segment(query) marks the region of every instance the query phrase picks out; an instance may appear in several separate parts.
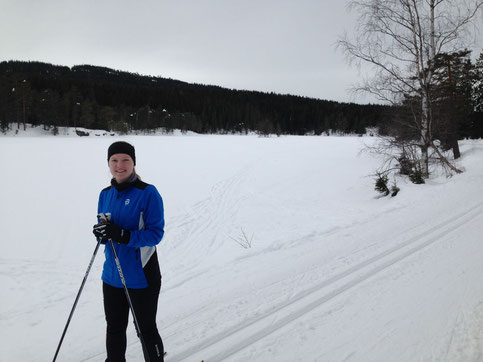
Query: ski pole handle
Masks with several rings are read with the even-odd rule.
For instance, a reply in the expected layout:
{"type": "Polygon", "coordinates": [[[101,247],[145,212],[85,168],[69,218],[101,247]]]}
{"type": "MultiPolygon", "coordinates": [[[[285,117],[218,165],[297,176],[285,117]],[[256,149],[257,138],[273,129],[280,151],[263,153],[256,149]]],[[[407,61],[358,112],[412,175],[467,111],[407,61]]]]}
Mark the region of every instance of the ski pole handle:
{"type": "Polygon", "coordinates": [[[111,213],[100,213],[96,216],[101,220],[101,223],[106,223],[111,220],[111,213]]]}

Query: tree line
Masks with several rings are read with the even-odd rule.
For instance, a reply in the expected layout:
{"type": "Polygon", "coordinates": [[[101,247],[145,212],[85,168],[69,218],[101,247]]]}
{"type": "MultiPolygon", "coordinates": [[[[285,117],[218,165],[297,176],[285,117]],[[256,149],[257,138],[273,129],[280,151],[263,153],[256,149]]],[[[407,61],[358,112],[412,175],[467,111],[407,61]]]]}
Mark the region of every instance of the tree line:
{"type": "Polygon", "coordinates": [[[37,62],[5,61],[0,63],[0,126],[2,131],[16,125],[42,125],[56,132],[57,127],[66,126],[108,130],[124,133],[135,131],[149,132],[162,127],[168,132],[174,129],[189,130],[200,133],[238,133],[257,132],[261,134],[319,135],[325,132],[364,133],[366,128],[381,126],[389,117],[393,109],[389,106],[369,104],[363,105],[322,100],[290,95],[227,89],[222,87],[188,83],[176,80],[136,74],[97,66],[83,65],[68,67],[37,62]]]}

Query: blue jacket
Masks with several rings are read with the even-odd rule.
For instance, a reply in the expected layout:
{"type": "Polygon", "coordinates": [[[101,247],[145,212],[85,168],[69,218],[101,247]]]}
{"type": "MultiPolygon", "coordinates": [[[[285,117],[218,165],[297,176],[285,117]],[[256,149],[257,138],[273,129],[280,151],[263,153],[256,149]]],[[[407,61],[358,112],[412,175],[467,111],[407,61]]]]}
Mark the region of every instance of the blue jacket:
{"type": "MultiPolygon", "coordinates": [[[[119,227],[130,232],[130,240],[128,244],[120,244],[113,242],[117,254],[119,259],[127,287],[135,289],[146,288],[152,280],[161,279],[157,260],[156,247],[164,236],[164,210],[162,198],[155,187],[135,178],[128,182],[118,185],[113,178],[112,185],[102,190],[99,197],[98,213],[111,213],[111,220],[119,227]]],[[[118,272],[110,242],[105,246],[105,255],[106,259],[103,267],[102,280],[112,286],[122,288],[122,283],[118,272]]]]}

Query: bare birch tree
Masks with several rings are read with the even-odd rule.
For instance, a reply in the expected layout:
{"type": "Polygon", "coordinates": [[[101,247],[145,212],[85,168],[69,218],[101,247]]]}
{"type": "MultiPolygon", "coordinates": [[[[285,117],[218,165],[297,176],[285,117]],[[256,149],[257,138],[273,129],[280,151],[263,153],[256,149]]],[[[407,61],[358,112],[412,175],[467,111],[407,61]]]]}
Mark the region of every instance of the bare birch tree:
{"type": "Polygon", "coordinates": [[[464,42],[471,29],[472,21],[483,6],[483,0],[352,0],[349,7],[358,12],[358,28],[354,38],[344,37],[338,42],[350,61],[357,64],[368,63],[374,67],[374,76],[355,87],[356,91],[367,92],[391,104],[400,104],[405,98],[418,99],[419,108],[410,122],[405,125],[416,130],[419,136],[418,146],[420,150],[420,168],[425,178],[429,176],[429,166],[430,150],[439,157],[440,161],[454,172],[461,172],[443,154],[436,145],[432,130],[434,120],[431,99],[431,93],[434,83],[433,62],[438,54],[461,50],[467,46],[464,42]]]}

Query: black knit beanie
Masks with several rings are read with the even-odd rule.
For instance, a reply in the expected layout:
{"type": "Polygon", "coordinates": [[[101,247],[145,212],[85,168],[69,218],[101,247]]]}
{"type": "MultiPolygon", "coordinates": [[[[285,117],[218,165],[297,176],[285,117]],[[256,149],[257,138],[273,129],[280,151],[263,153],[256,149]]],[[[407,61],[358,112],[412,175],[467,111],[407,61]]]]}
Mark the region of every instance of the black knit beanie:
{"type": "Polygon", "coordinates": [[[121,140],[110,145],[108,149],[108,155],[107,159],[109,163],[109,161],[110,157],[115,154],[128,154],[132,159],[134,163],[135,166],[136,164],[135,151],[134,147],[130,144],[121,140]]]}

